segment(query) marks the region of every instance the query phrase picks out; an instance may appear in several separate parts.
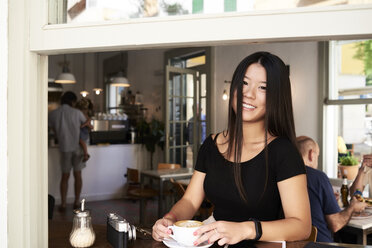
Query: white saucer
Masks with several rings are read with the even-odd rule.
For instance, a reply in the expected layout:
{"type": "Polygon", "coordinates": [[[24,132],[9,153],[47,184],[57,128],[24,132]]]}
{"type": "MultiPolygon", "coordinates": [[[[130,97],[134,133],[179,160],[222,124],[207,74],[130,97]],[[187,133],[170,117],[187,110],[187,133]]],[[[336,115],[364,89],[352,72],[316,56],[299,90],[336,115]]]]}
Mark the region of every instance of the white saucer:
{"type": "Polygon", "coordinates": [[[197,246],[185,246],[179,243],[173,239],[167,239],[163,240],[163,242],[167,247],[172,248],[207,248],[213,245],[213,243],[211,244],[209,244],[205,242],[202,243],[197,246]]]}

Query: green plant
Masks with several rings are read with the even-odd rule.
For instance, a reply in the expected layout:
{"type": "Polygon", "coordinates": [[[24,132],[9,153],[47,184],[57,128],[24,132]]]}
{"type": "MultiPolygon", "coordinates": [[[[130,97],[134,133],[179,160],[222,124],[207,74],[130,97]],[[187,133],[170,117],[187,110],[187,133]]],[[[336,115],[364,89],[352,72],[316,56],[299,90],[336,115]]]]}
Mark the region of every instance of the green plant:
{"type": "Polygon", "coordinates": [[[353,156],[347,155],[348,156],[341,157],[340,160],[340,164],[345,166],[349,166],[358,165],[359,163],[357,159],[353,156]]]}
{"type": "Polygon", "coordinates": [[[354,58],[361,60],[364,64],[364,73],[366,77],[366,85],[372,85],[372,40],[367,40],[365,41],[357,42],[355,46],[357,50],[354,56],[354,58]]]}
{"type": "Polygon", "coordinates": [[[146,122],[145,120],[141,120],[137,125],[138,135],[138,142],[141,144],[145,145],[146,149],[150,152],[150,168],[153,169],[153,155],[157,146],[159,146],[162,150],[164,147],[165,135],[165,128],[164,123],[155,119],[154,119],[150,122],[146,122]]]}

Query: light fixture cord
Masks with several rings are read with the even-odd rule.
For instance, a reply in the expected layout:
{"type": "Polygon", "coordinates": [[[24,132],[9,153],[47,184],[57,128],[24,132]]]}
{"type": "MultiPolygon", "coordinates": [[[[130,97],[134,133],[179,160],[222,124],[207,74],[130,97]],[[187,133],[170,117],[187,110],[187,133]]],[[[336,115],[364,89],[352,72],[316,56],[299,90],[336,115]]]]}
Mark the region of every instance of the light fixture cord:
{"type": "Polygon", "coordinates": [[[86,70],[86,55],[84,52],[83,57],[83,67],[84,65],[83,72],[83,91],[86,91],[85,84],[85,80],[86,74],[85,76],[86,70]]]}
{"type": "Polygon", "coordinates": [[[99,73],[98,74],[99,62],[99,55],[98,53],[94,54],[96,55],[96,69],[95,67],[96,71],[96,81],[95,79],[96,83],[96,88],[100,88],[99,85],[98,79],[99,73]]]}

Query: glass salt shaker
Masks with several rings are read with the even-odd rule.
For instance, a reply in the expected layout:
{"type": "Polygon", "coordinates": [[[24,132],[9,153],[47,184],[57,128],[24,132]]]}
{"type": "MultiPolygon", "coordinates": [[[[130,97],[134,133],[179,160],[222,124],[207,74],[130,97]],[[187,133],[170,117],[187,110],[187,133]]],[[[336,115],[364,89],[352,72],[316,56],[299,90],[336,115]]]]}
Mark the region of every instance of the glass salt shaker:
{"type": "Polygon", "coordinates": [[[70,240],[70,244],[74,247],[79,248],[83,248],[92,246],[95,240],[95,234],[93,230],[91,219],[90,212],[89,210],[85,209],[85,200],[84,198],[81,202],[81,208],[76,210],[74,210],[75,215],[73,219],[73,225],[69,240],[70,240]]]}

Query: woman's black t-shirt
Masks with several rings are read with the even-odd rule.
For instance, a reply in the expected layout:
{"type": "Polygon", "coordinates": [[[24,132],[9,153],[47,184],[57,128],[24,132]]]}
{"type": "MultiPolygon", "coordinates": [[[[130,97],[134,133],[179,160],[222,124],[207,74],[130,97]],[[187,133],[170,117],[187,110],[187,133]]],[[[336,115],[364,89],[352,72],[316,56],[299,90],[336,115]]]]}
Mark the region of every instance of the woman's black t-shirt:
{"type": "Polygon", "coordinates": [[[200,148],[195,166],[195,170],[206,173],[204,184],[204,189],[206,196],[214,205],[214,210],[213,214],[216,220],[220,220],[240,222],[253,218],[263,221],[269,221],[283,218],[282,213],[282,206],[278,189],[277,183],[283,180],[293,177],[297,175],[306,173],[303,161],[295,146],[287,139],[280,136],[268,144],[268,178],[266,190],[260,201],[264,188],[266,177],[265,150],[262,151],[252,159],[241,163],[241,169],[242,181],[248,202],[243,201],[240,196],[234,180],[233,171],[233,163],[225,159],[223,155],[220,153],[214,141],[210,135],[204,142],[200,148]]]}

